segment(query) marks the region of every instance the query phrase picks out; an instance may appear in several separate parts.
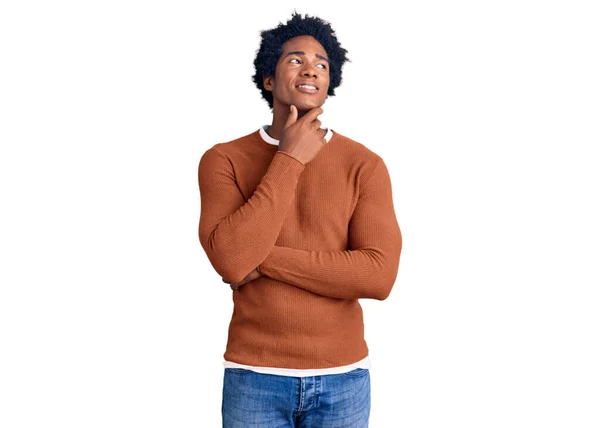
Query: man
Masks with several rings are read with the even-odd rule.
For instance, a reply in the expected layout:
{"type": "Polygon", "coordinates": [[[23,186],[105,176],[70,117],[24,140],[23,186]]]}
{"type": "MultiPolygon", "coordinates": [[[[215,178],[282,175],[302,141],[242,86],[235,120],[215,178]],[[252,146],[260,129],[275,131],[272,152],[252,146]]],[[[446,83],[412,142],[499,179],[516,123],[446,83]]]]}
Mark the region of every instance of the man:
{"type": "Polygon", "coordinates": [[[347,57],[329,24],[317,17],[303,17],[295,13],[286,24],[261,33],[262,39],[255,61],[256,72],[253,79],[273,113],[272,123],[235,140],[216,144],[203,154],[198,170],[201,205],[199,232],[200,242],[214,268],[232,288],[234,308],[230,324],[225,360],[222,413],[224,427],[367,427],[370,409],[370,365],[359,298],[387,299],[397,276],[402,240],[394,210],[390,178],[383,159],[361,144],[331,129],[322,128],[318,117],[327,98],[341,82],[341,69],[347,57]]]}

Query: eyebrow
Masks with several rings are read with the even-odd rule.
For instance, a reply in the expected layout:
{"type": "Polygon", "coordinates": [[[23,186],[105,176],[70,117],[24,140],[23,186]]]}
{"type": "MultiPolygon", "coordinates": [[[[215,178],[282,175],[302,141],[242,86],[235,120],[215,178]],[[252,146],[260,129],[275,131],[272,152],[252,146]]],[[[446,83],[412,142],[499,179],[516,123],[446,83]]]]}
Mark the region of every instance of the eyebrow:
{"type": "MultiPolygon", "coordinates": [[[[305,55],[305,52],[303,51],[290,51],[286,56],[286,57],[290,55],[305,55]]],[[[317,57],[325,61],[329,64],[329,60],[325,57],[322,56],[318,54],[316,54],[317,57]]]]}

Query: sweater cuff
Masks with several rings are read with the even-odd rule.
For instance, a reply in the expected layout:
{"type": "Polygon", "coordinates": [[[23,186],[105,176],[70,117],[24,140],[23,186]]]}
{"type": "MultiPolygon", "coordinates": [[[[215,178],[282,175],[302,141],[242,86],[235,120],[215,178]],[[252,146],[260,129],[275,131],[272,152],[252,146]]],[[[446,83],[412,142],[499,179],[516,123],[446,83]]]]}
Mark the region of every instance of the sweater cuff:
{"type": "Polygon", "coordinates": [[[297,163],[303,167],[305,166],[304,164],[294,157],[286,152],[279,150],[278,150],[275,155],[282,155],[288,158],[292,159],[297,163]]]}

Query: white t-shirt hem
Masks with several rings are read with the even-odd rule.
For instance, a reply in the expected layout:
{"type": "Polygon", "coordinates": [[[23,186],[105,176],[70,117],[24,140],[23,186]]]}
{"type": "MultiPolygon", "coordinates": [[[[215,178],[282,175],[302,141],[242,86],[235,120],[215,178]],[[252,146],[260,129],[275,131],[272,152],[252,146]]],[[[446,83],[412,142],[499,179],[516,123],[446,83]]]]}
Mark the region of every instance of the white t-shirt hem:
{"type": "Polygon", "coordinates": [[[296,369],[267,367],[262,367],[246,365],[228,361],[223,362],[225,368],[238,368],[250,370],[258,373],[297,377],[316,376],[345,373],[359,368],[368,369],[372,368],[371,367],[369,355],[363,359],[355,363],[349,365],[320,369],[296,369]]]}

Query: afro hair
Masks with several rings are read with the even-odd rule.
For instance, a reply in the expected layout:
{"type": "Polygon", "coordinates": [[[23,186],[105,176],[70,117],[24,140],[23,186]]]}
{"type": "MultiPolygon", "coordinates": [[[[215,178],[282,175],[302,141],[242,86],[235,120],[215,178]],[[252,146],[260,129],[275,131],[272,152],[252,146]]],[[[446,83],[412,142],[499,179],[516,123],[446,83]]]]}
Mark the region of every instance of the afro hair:
{"type": "Polygon", "coordinates": [[[274,76],[277,62],[283,52],[283,43],[297,36],[308,35],[316,39],[323,47],[327,53],[330,67],[330,83],[327,94],[331,97],[335,95],[334,90],[342,83],[342,67],[346,61],[352,62],[347,56],[348,51],[341,46],[330,23],[317,17],[310,17],[306,14],[304,18],[294,10],[291,19],[285,24],[279,23],[275,28],[260,31],[261,42],[254,61],[255,73],[251,78],[261,92],[262,96],[267,102],[271,110],[273,109],[273,97],[272,92],[264,89],[263,77],[274,76]]]}

